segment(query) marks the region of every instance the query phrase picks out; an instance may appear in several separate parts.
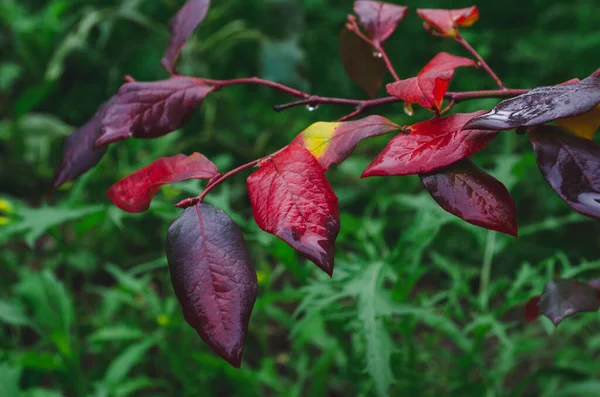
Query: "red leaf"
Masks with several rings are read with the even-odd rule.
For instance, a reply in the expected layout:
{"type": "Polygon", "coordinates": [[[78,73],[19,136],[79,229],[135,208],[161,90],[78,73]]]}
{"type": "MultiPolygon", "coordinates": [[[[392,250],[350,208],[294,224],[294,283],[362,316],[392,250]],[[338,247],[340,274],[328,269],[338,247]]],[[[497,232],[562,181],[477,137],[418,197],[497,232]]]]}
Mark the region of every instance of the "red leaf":
{"type": "Polygon", "coordinates": [[[75,179],[96,165],[104,155],[108,147],[95,147],[95,142],[98,138],[100,134],[100,125],[105,108],[111,103],[112,98],[101,106],[93,117],[85,124],[76,130],[65,139],[61,161],[54,174],[51,188],[48,193],[50,195],[52,191],[65,183],[75,179]]]}
{"type": "Polygon", "coordinates": [[[435,28],[441,35],[453,37],[458,34],[457,26],[469,27],[479,19],[479,12],[477,6],[472,6],[467,8],[450,10],[444,9],[417,9],[417,13],[425,22],[426,29],[435,28]]]}
{"type": "Polygon", "coordinates": [[[326,170],[333,164],[338,164],[342,162],[351,155],[356,146],[362,140],[371,137],[383,135],[402,128],[388,119],[376,115],[372,115],[359,120],[342,122],[318,122],[313,124],[299,134],[292,142],[303,146],[315,156],[323,168],[326,170]]]}
{"type": "Polygon", "coordinates": [[[536,319],[541,314],[540,310],[538,306],[540,300],[540,296],[538,295],[533,297],[528,300],[524,307],[524,311],[525,317],[527,321],[532,321],[536,319]]]}
{"type": "Polygon", "coordinates": [[[435,118],[410,126],[410,134],[401,134],[394,137],[372,163],[363,172],[362,177],[377,176],[418,174],[430,172],[444,167],[471,155],[484,148],[499,133],[495,131],[478,130],[472,131],[461,131],[463,125],[483,111],[465,114],[455,114],[445,118],[435,118]]]}
{"type": "Polygon", "coordinates": [[[400,6],[394,4],[376,1],[355,1],[354,6],[354,11],[358,16],[360,21],[369,33],[369,34],[374,41],[380,43],[386,40],[394,31],[397,27],[399,23],[406,15],[408,7],[400,6]]]}
{"type": "Polygon", "coordinates": [[[193,32],[204,19],[207,13],[210,4],[210,0],[189,0],[178,12],[173,19],[169,22],[170,40],[162,59],[161,63],[169,73],[173,74],[177,73],[175,64],[181,50],[193,32]]]}
{"type": "Polygon", "coordinates": [[[529,134],[538,165],[544,177],[560,198],[576,211],[594,219],[600,220],[600,148],[597,144],[590,140],[574,136],[563,131],[559,127],[543,125],[530,130],[529,134]]]}
{"type": "Polygon", "coordinates": [[[133,137],[140,138],[153,138],[161,136],[180,128],[185,124],[201,104],[207,94],[214,88],[192,78],[180,77],[173,77],[169,79],[155,82],[127,83],[122,86],[113,100],[107,107],[102,121],[101,134],[95,145],[100,146],[133,137]]]}
{"type": "Polygon", "coordinates": [[[501,182],[482,170],[467,158],[448,167],[429,174],[420,175],[422,182],[430,194],[443,209],[474,225],[508,234],[517,237],[516,209],[514,201],[507,189],[501,182]]]}
{"type": "Polygon", "coordinates": [[[242,233],[234,222],[221,210],[205,204],[198,204],[186,209],[169,229],[166,242],[166,249],[172,284],[176,295],[181,305],[185,319],[211,348],[234,367],[240,368],[244,342],[252,309],[257,295],[257,279],[249,259],[242,233]]]}
{"type": "Polygon", "coordinates": [[[420,76],[428,74],[443,73],[443,72],[452,71],[459,67],[473,67],[477,68],[478,66],[476,62],[468,58],[453,55],[446,52],[440,52],[429,61],[418,74],[420,76]]]}
{"type": "Polygon", "coordinates": [[[194,153],[188,157],[182,154],[158,159],[145,168],[139,170],[115,183],[107,192],[109,199],[119,208],[128,212],[142,212],[147,210],[153,197],[162,185],[190,179],[209,179],[217,175],[218,171],[215,165],[203,155],[198,153],[194,153]]]}
{"type": "Polygon", "coordinates": [[[337,198],[326,179],[322,168],[313,155],[300,145],[292,144],[271,158],[261,163],[260,168],[248,177],[247,183],[255,219],[260,228],[277,236],[315,263],[331,276],[334,263],[334,244],[340,225],[337,198]]]}
{"type": "Polygon", "coordinates": [[[373,55],[373,48],[354,33],[345,28],[343,28],[340,34],[339,45],[340,58],[347,73],[351,80],[365,91],[372,98],[376,96],[379,89],[383,83],[386,72],[386,68],[385,63],[382,58],[373,55]]]}

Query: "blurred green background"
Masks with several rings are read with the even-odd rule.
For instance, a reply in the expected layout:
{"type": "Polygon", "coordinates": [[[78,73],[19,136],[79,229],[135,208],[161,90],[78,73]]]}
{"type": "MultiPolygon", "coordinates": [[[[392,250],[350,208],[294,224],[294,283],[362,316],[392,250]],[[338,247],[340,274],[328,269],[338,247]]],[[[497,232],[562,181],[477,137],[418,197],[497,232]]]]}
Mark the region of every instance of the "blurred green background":
{"type": "MultiPolygon", "coordinates": [[[[175,0],[1,0],[0,7],[0,397],[116,396],[600,396],[600,313],[577,315],[554,329],[546,317],[526,325],[521,305],[553,276],[593,278],[600,274],[600,228],[596,223],[571,211],[551,190],[540,175],[527,139],[506,131],[474,160],[506,184],[518,203],[519,240],[469,225],[440,210],[415,177],[358,179],[361,172],[390,137],[363,142],[351,158],[327,173],[339,198],[342,218],[333,279],[293,252],[286,244],[258,229],[252,217],[242,174],[211,192],[206,201],[226,211],[243,229],[258,276],[260,292],[251,320],[241,371],[218,359],[183,320],[170,284],[164,251],[165,231],[181,211],[171,206],[180,199],[200,193],[203,185],[196,180],[163,187],[146,214],[131,215],[112,207],[104,193],[113,182],[159,157],[200,151],[225,170],[280,148],[312,122],[333,120],[349,112],[349,108],[325,106],[311,112],[299,107],[277,114],[270,107],[294,99],[259,86],[232,86],[210,96],[186,128],[156,140],[131,140],[113,145],[98,167],[56,193],[49,205],[43,199],[60,156],[63,138],[93,115],[97,107],[117,90],[125,73],[143,81],[167,78],[159,62],[168,39],[166,23],[184,1],[175,0]]],[[[222,79],[257,75],[321,95],[361,98],[365,96],[346,76],[337,54],[338,33],[353,5],[350,0],[227,0],[214,1],[207,18],[182,52],[180,73],[222,79]]],[[[480,1],[481,20],[463,33],[509,87],[526,88],[585,77],[600,66],[600,6],[597,0],[550,1],[480,1]]],[[[426,35],[413,10],[418,7],[463,8],[471,3],[409,0],[410,12],[386,47],[401,77],[413,76],[439,50],[467,56],[455,43],[426,35]]],[[[481,71],[459,69],[450,90],[494,89],[493,81],[481,71]]],[[[430,116],[421,109],[410,119],[396,103],[376,111],[405,126],[430,116]]],[[[457,104],[455,111],[465,112],[492,108],[496,99],[457,104]]]]}

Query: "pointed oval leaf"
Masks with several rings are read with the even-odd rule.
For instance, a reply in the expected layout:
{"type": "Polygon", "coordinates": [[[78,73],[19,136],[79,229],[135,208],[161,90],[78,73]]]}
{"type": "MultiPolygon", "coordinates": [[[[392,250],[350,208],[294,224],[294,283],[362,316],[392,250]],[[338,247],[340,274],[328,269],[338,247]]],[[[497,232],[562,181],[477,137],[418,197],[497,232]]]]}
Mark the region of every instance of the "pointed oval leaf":
{"type": "Polygon", "coordinates": [[[132,137],[141,138],[155,138],[166,134],[184,126],[196,110],[200,106],[206,95],[212,91],[213,87],[192,78],[182,77],[172,77],[168,79],[154,82],[137,82],[127,83],[122,86],[113,100],[106,108],[102,122],[100,137],[96,140],[96,145],[100,146],[132,137]]]}
{"type": "Polygon", "coordinates": [[[66,183],[75,179],[96,165],[101,159],[107,151],[107,147],[95,147],[95,142],[100,134],[100,130],[101,122],[105,108],[112,100],[112,98],[101,106],[96,113],[88,122],[65,138],[62,156],[59,165],[55,171],[51,187],[48,193],[50,195],[53,190],[66,183]]]}
{"type": "Polygon", "coordinates": [[[331,276],[334,264],[334,247],[340,224],[337,198],[325,177],[324,170],[312,154],[299,144],[291,144],[271,158],[262,162],[259,169],[250,175],[247,180],[248,189],[256,222],[260,228],[280,238],[320,267],[331,276]]]}
{"type": "Polygon", "coordinates": [[[502,183],[478,167],[470,159],[465,159],[450,166],[432,173],[420,175],[423,185],[440,206],[448,212],[474,225],[508,234],[517,237],[516,209],[514,201],[507,189],[502,183]]]}
{"type": "Polygon", "coordinates": [[[472,6],[467,8],[447,10],[449,9],[417,9],[417,14],[425,21],[426,29],[434,28],[441,34],[445,36],[454,37],[457,35],[459,26],[464,27],[468,27],[474,24],[479,18],[479,12],[477,6],[472,6]]]}
{"type": "Polygon", "coordinates": [[[450,54],[446,52],[440,52],[433,57],[423,68],[418,75],[421,76],[428,74],[440,73],[448,71],[453,71],[459,67],[473,67],[478,68],[477,63],[471,59],[450,54]]]}
{"type": "Polygon", "coordinates": [[[234,367],[240,368],[244,342],[252,309],[257,295],[257,279],[249,259],[242,233],[232,219],[219,209],[206,204],[198,204],[187,208],[169,229],[166,242],[166,250],[173,288],[183,310],[184,318],[211,348],[234,367]]]}
{"type": "Polygon", "coordinates": [[[597,311],[600,307],[600,300],[598,295],[599,291],[589,284],[573,280],[558,279],[552,280],[547,283],[541,296],[538,305],[540,312],[551,320],[555,326],[567,317],[582,312],[590,312],[597,311]]]}
{"type": "Polygon", "coordinates": [[[474,130],[470,131],[462,130],[464,124],[474,117],[482,112],[455,114],[445,118],[436,118],[415,124],[409,128],[410,134],[400,134],[393,138],[384,149],[365,170],[361,177],[417,174],[431,172],[449,165],[473,154],[482,149],[498,135],[497,131],[474,130]]]}
{"type": "Polygon", "coordinates": [[[600,104],[600,77],[589,77],[575,83],[536,88],[524,94],[502,101],[489,112],[472,120],[465,128],[472,129],[494,129],[498,130],[509,129],[525,126],[533,126],[561,118],[576,116],[585,113],[600,104]]]}
{"type": "Polygon", "coordinates": [[[292,142],[302,145],[318,160],[322,167],[326,170],[333,164],[338,164],[342,162],[351,155],[358,143],[363,139],[371,137],[383,135],[403,128],[382,116],[372,115],[359,120],[343,122],[318,122],[313,124],[299,134],[292,142]]]}
{"type": "Polygon", "coordinates": [[[386,85],[386,89],[389,94],[409,103],[416,103],[427,109],[431,109],[440,110],[443,100],[453,74],[452,70],[439,73],[430,73],[394,82],[386,85]]]}
{"type": "Polygon", "coordinates": [[[139,170],[115,183],[107,192],[107,196],[116,206],[125,211],[133,213],[147,211],[155,194],[162,185],[192,179],[209,179],[217,175],[218,171],[215,165],[203,155],[198,153],[187,156],[180,154],[170,157],[161,158],[156,160],[148,166],[139,170]]]}
{"type": "Polygon", "coordinates": [[[398,5],[384,2],[374,1],[354,1],[354,11],[365,28],[373,40],[380,43],[386,40],[395,30],[400,22],[406,15],[408,7],[398,5]]]}
{"type": "Polygon", "coordinates": [[[563,131],[559,127],[551,126],[541,126],[528,132],[533,146],[538,165],[544,177],[560,198],[576,211],[594,219],[600,220],[600,147],[592,141],[574,136],[563,131]]]}
{"type": "Polygon", "coordinates": [[[340,33],[339,46],[340,57],[344,67],[348,75],[353,82],[359,86],[372,98],[376,96],[379,89],[383,83],[386,72],[386,68],[385,63],[382,58],[374,56],[372,47],[355,34],[344,27],[340,33]]]}
{"type": "Polygon", "coordinates": [[[173,74],[177,73],[175,65],[180,52],[189,38],[197,27],[204,19],[210,5],[210,0],[189,0],[177,13],[173,19],[169,22],[170,40],[162,59],[161,63],[169,73],[173,74]]]}

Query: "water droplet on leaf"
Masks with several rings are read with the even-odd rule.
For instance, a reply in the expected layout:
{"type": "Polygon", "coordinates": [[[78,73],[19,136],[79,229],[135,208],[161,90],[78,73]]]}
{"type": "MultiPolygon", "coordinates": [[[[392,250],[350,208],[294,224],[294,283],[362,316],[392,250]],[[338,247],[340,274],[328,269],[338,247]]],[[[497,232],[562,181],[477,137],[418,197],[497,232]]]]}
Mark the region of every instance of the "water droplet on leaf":
{"type": "Polygon", "coordinates": [[[412,103],[406,102],[404,104],[404,111],[408,116],[412,116],[414,115],[413,106],[412,108],[412,103]]]}
{"type": "Polygon", "coordinates": [[[383,56],[383,54],[379,51],[377,49],[373,49],[373,53],[372,53],[374,57],[378,58],[382,58],[383,56]]]}
{"type": "Polygon", "coordinates": [[[313,105],[311,104],[307,104],[306,107],[307,110],[312,112],[313,111],[317,110],[319,107],[319,105],[317,104],[313,105]]]}

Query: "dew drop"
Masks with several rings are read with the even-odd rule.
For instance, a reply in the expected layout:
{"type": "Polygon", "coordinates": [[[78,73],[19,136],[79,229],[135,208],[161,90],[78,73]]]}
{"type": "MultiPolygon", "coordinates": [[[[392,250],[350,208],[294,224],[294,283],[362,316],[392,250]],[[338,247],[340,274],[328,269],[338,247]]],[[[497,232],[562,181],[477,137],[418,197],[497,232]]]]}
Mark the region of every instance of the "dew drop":
{"type": "Polygon", "coordinates": [[[306,107],[307,110],[312,112],[313,111],[317,110],[319,107],[319,105],[317,104],[313,105],[311,104],[307,104],[306,107]]]}
{"type": "Polygon", "coordinates": [[[412,108],[412,103],[405,102],[404,105],[404,111],[408,116],[412,116],[414,115],[413,106],[412,108]]]}
{"type": "Polygon", "coordinates": [[[373,49],[372,55],[376,58],[382,58],[383,56],[383,54],[377,50],[375,49],[373,49]]]}

